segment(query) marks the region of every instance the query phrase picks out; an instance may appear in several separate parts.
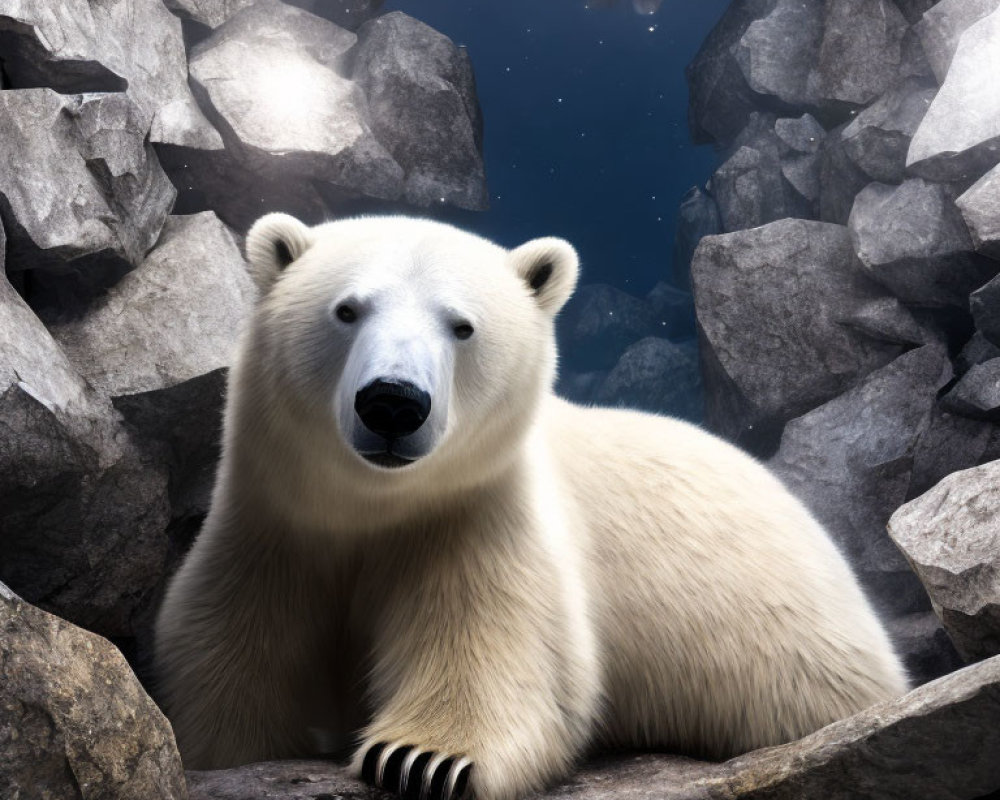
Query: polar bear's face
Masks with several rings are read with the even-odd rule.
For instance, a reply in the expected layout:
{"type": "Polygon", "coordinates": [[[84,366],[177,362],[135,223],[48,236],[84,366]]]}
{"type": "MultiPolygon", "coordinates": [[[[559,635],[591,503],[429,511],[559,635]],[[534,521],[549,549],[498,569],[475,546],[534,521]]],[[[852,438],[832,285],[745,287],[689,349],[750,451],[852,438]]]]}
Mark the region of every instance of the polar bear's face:
{"type": "Polygon", "coordinates": [[[569,244],[556,238],[537,239],[511,251],[441,223],[402,217],[362,218],[309,227],[286,215],[268,215],[248,233],[247,251],[262,297],[256,325],[281,386],[326,419],[352,464],[374,470],[407,472],[433,462],[472,472],[512,450],[529,424],[540,396],[551,388],[555,359],[553,317],[572,292],[577,276],[577,257],[569,244]]]}

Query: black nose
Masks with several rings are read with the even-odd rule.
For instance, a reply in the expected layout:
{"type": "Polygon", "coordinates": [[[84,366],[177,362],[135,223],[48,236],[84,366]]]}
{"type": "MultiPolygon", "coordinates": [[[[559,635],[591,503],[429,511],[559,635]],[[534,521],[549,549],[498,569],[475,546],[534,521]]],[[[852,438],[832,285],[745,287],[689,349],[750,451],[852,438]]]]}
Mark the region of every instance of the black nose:
{"type": "Polygon", "coordinates": [[[419,429],[428,418],[431,408],[431,399],[429,394],[410,383],[380,380],[376,380],[357,393],[354,407],[358,415],[366,427],[373,432],[389,440],[405,437],[419,429]]]}

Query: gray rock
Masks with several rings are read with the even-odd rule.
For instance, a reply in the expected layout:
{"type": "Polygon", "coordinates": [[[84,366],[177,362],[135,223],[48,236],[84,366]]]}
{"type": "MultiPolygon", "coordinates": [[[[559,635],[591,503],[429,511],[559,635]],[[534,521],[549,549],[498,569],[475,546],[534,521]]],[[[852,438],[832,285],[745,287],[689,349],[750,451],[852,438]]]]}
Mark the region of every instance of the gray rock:
{"type": "Polygon", "coordinates": [[[768,12],[751,22],[731,50],[749,89],[758,94],[774,97],[791,107],[796,108],[816,106],[817,97],[807,86],[808,78],[823,36],[823,9],[820,3],[804,3],[799,0],[774,0],[768,12]]]}
{"type": "Polygon", "coordinates": [[[696,254],[692,272],[696,311],[703,338],[702,356],[706,365],[706,417],[710,427],[738,441],[754,427],[778,425],[823,403],[851,387],[859,379],[893,360],[905,348],[900,344],[870,337],[864,328],[917,330],[907,312],[897,304],[878,304],[889,295],[865,276],[854,256],[846,228],[819,222],[784,220],[760,228],[703,239],[696,254]],[[885,315],[879,323],[871,318],[885,315]]]}
{"type": "Polygon", "coordinates": [[[938,390],[951,378],[951,368],[944,348],[930,344],[908,352],[835,399],[786,425],[778,452],[769,465],[822,522],[853,565],[875,603],[892,616],[919,611],[926,603],[926,595],[906,562],[887,535],[884,526],[893,512],[905,501],[911,479],[915,449],[920,436],[927,430],[938,390]]]}
{"type": "MultiPolygon", "coordinates": [[[[906,20],[891,0],[825,0],[822,41],[814,68],[808,77],[808,92],[818,98],[819,104],[859,106],[869,104],[886,91],[905,68],[905,56],[902,45],[907,26],[906,20]]],[[[818,2],[805,4],[818,7],[818,2]]]]}
{"type": "Polygon", "coordinates": [[[967,28],[962,35],[942,86],[912,140],[907,159],[907,166],[913,173],[938,181],[972,181],[1000,162],[1000,96],[990,78],[995,72],[995,65],[1000,59],[1000,7],[967,28]]]}
{"type": "MultiPolygon", "coordinates": [[[[647,754],[611,757],[586,764],[559,786],[530,797],[593,800],[610,797],[676,800],[801,800],[805,798],[874,798],[900,800],[915,798],[980,798],[1000,788],[1000,732],[994,722],[1000,713],[1000,659],[995,658],[966,668],[921,687],[896,700],[881,703],[791,744],[755,751],[724,763],[707,763],[675,755],[647,754]]],[[[229,770],[187,773],[190,800],[250,800],[267,797],[276,800],[309,800],[335,796],[344,800],[376,800],[384,795],[348,776],[345,767],[328,761],[284,761],[255,764],[229,770]]]]}
{"type": "Polygon", "coordinates": [[[975,322],[976,327],[988,341],[995,345],[1000,346],[1000,276],[991,280],[971,294],[969,300],[969,306],[975,322]]]}
{"type": "Polygon", "coordinates": [[[921,685],[961,668],[964,662],[955,649],[939,618],[932,610],[902,616],[887,622],[887,628],[897,653],[903,661],[912,684],[921,685]]]}
{"type": "Polygon", "coordinates": [[[142,688],[118,650],[109,642],[27,604],[0,582],[0,661],[5,667],[0,694],[0,796],[8,798],[105,798],[112,800],[141,798],[186,799],[185,777],[170,724],[142,688]]]}
{"type": "Polygon", "coordinates": [[[663,338],[647,337],[630,346],[594,393],[593,399],[596,404],[607,406],[618,406],[665,414],[695,421],[701,420],[703,401],[697,347],[694,341],[678,345],[663,338]]]}
{"type": "Polygon", "coordinates": [[[0,567],[0,578],[29,600],[80,624],[109,636],[132,636],[137,615],[148,608],[157,585],[162,579],[167,547],[167,476],[165,468],[142,457],[121,427],[109,404],[96,397],[36,317],[5,280],[0,280],[0,567]]]}
{"type": "Polygon", "coordinates": [[[717,205],[711,195],[696,186],[688,190],[680,204],[676,224],[672,264],[672,283],[683,289],[690,289],[690,269],[694,253],[703,236],[714,235],[722,232],[717,205]]]}
{"type": "Polygon", "coordinates": [[[391,12],[364,24],[358,31],[358,44],[351,54],[353,80],[365,91],[373,134],[405,172],[401,199],[423,207],[446,202],[465,209],[483,209],[488,203],[481,151],[482,125],[471,62],[465,49],[457,48],[447,37],[402,12],[391,12]]]}
{"type": "Polygon", "coordinates": [[[236,338],[253,305],[255,295],[253,285],[233,235],[211,211],[195,215],[169,217],[158,244],[138,268],[126,276],[80,319],[52,327],[53,334],[69,357],[94,388],[104,397],[164,389],[229,365],[236,338]]]}
{"type": "Polygon", "coordinates": [[[844,149],[848,157],[870,180],[888,183],[900,183],[905,179],[906,157],[910,142],[938,90],[917,78],[909,78],[892,87],[871,105],[860,112],[841,134],[844,149]]]}
{"type": "Polygon", "coordinates": [[[896,4],[910,25],[914,25],[921,19],[925,12],[937,4],[939,0],[895,0],[896,4]]]}
{"type": "Polygon", "coordinates": [[[565,360],[574,370],[585,371],[611,369],[627,347],[640,339],[657,334],[658,318],[651,304],[609,285],[601,284],[589,284],[580,287],[560,314],[558,328],[563,346],[565,360]]]}
{"type": "Polygon", "coordinates": [[[734,52],[750,25],[765,16],[774,6],[774,0],[742,0],[730,4],[720,20],[713,29],[685,71],[690,92],[689,123],[692,137],[696,144],[714,143],[727,144],[745,127],[751,113],[759,109],[761,99],[747,84],[734,52]]]}
{"type": "Polygon", "coordinates": [[[994,259],[1000,259],[1000,165],[985,175],[956,200],[956,204],[961,212],[970,232],[977,251],[994,259]]]}
{"type": "Polygon", "coordinates": [[[118,274],[139,262],[157,238],[176,194],[150,147],[144,141],[149,131],[135,105],[123,94],[64,96],[47,89],[0,91],[0,159],[6,166],[0,173],[0,205],[9,240],[7,271],[32,270],[95,272],[98,284],[106,276],[107,262],[116,262],[118,274]]]}
{"type": "Polygon", "coordinates": [[[872,181],[871,177],[860,168],[853,160],[842,134],[849,124],[843,124],[830,131],[823,143],[820,154],[820,183],[819,216],[822,221],[843,225],[847,224],[856,195],[872,181]]]}
{"type": "Polygon", "coordinates": [[[930,489],[946,476],[956,471],[967,469],[991,460],[990,449],[1000,432],[1000,427],[989,422],[951,413],[940,401],[932,412],[926,428],[918,437],[914,451],[909,487],[906,493],[906,499],[917,497],[930,489]]]}
{"type": "Polygon", "coordinates": [[[813,116],[804,113],[800,118],[785,118],[777,119],[774,124],[775,132],[788,148],[802,154],[817,153],[820,149],[826,132],[813,116]]]}
{"type": "Polygon", "coordinates": [[[963,348],[955,362],[956,372],[961,375],[968,371],[972,366],[1000,357],[1000,348],[985,338],[981,332],[976,331],[963,348]]]}
{"type": "MultiPolygon", "coordinates": [[[[382,4],[383,0],[294,0],[290,4],[304,9],[330,20],[339,26],[354,31],[362,24],[375,15],[382,4]]],[[[221,25],[238,12],[254,4],[255,0],[165,0],[166,5],[183,19],[190,19],[214,29],[221,25]]]]}
{"type": "Polygon", "coordinates": [[[959,652],[970,661],[1000,654],[1000,499],[1000,460],[976,468],[952,474],[930,491],[899,509],[889,521],[889,533],[923,581],[934,607],[959,652]]]}
{"type": "Polygon", "coordinates": [[[898,186],[876,183],[870,184],[857,195],[848,223],[853,244],[860,260],[869,274],[905,302],[929,307],[952,306],[966,307],[969,292],[981,285],[1000,269],[1000,265],[975,254],[968,231],[954,202],[955,194],[949,187],[914,178],[898,186]]]}
{"type": "Polygon", "coordinates": [[[141,112],[141,125],[149,131],[150,141],[204,149],[221,148],[222,140],[197,107],[187,83],[188,73],[180,23],[159,0],[104,0],[98,3],[82,0],[39,3],[16,0],[0,0],[0,29],[3,33],[4,68],[14,88],[48,86],[62,92],[125,91],[141,112]]]}
{"type": "Polygon", "coordinates": [[[915,28],[923,44],[927,58],[939,83],[944,82],[961,37],[966,29],[1000,7],[1000,0],[940,0],[925,12],[915,28]]]}
{"type": "Polygon", "coordinates": [[[957,414],[970,417],[1000,422],[1000,358],[995,358],[971,367],[958,382],[942,399],[942,407],[957,414]]]}

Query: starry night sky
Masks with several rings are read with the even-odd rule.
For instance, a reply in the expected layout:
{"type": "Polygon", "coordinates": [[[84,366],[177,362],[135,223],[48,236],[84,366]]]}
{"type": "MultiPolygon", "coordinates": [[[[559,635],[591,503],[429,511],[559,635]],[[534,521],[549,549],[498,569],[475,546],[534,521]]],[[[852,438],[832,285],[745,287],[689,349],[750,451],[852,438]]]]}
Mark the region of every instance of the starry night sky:
{"type": "Polygon", "coordinates": [[[491,206],[489,212],[459,216],[460,223],[509,247],[539,235],[559,235],[571,240],[581,253],[584,283],[605,282],[640,295],[669,275],[677,206],[686,189],[705,183],[717,160],[711,148],[692,146],[687,130],[687,89],[683,70],[728,4],[728,0],[665,0],[656,15],[638,15],[627,0],[611,8],[587,8],[582,0],[387,0],[385,10],[403,10],[467,47],[473,62],[485,121],[484,151],[491,206]]]}

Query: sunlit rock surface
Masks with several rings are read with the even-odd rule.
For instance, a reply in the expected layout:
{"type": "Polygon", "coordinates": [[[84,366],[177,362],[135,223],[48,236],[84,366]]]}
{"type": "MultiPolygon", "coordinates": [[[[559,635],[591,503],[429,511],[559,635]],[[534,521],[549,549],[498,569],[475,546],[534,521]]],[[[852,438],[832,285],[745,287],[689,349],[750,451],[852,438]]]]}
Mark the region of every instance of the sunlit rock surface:
{"type": "Polygon", "coordinates": [[[852,386],[858,379],[893,360],[903,351],[905,342],[893,339],[893,331],[903,333],[911,346],[921,334],[906,311],[864,273],[853,252],[846,227],[799,220],[785,220],[762,227],[703,239],[696,253],[692,273],[696,311],[702,335],[702,356],[705,373],[707,423],[731,438],[744,441],[753,428],[770,429],[817,406],[852,386]],[[883,332],[877,337],[870,335],[874,327],[883,332]]]}
{"type": "Polygon", "coordinates": [[[0,0],[0,29],[3,33],[4,69],[14,88],[47,86],[62,92],[125,91],[142,112],[142,123],[149,132],[150,141],[204,149],[221,148],[222,141],[197,106],[187,84],[188,70],[180,23],[159,0],[58,0],[49,3],[32,0],[0,0]]]}
{"type": "Polygon", "coordinates": [[[964,193],[956,201],[970,232],[977,251],[996,259],[1000,259],[1000,165],[986,174],[964,193]]]}
{"type": "Polygon", "coordinates": [[[877,607],[893,616],[926,608],[926,595],[907,563],[884,530],[889,517],[907,499],[917,441],[927,428],[938,392],[953,375],[946,351],[938,345],[928,345],[909,352],[866,377],[859,385],[785,425],[779,450],[769,465],[817,516],[854,566],[877,607]]]}
{"type": "Polygon", "coordinates": [[[889,533],[916,570],[957,649],[968,659],[981,659],[1000,654],[1000,460],[976,468],[952,474],[927,493],[899,509],[889,522],[889,533]]]}
{"type": "MultiPolygon", "coordinates": [[[[665,800],[811,800],[815,798],[890,798],[894,800],[935,797],[974,800],[1000,789],[1000,729],[994,723],[1000,712],[1000,658],[993,658],[929,683],[896,700],[882,703],[793,743],[753,752],[718,765],[673,755],[639,754],[609,758],[584,765],[564,782],[532,797],[577,800],[661,798],[665,800]]],[[[323,761],[285,761],[256,764],[231,770],[187,773],[190,800],[305,800],[334,797],[346,800],[376,800],[387,795],[350,778],[342,765],[323,761]]]]}
{"type": "Polygon", "coordinates": [[[923,306],[967,306],[969,293],[991,278],[1000,268],[1000,263],[982,257],[976,254],[967,228],[955,203],[955,194],[949,187],[914,177],[897,186],[878,183],[870,183],[856,197],[848,223],[854,248],[867,272],[905,302],[923,306]]]}
{"type": "Polygon", "coordinates": [[[966,29],[1000,7],[1000,0],[942,0],[931,4],[914,27],[919,35],[928,60],[939,83],[944,81],[962,35],[966,29]]]}
{"type": "MultiPolygon", "coordinates": [[[[300,7],[331,20],[341,27],[354,30],[377,13],[382,4],[382,0],[295,0],[290,4],[300,7]]],[[[243,9],[253,5],[256,0],[164,0],[167,6],[183,19],[190,19],[214,29],[243,9]]]]}
{"type": "Polygon", "coordinates": [[[9,242],[7,271],[34,270],[68,271],[107,271],[107,261],[118,261],[122,270],[138,263],[156,240],[173,202],[176,193],[145,140],[150,130],[136,106],[124,94],[60,95],[48,88],[0,91],[0,160],[6,165],[0,172],[0,200],[9,242]]]}
{"type": "Polygon", "coordinates": [[[234,236],[211,211],[195,215],[169,217],[158,244],[137,269],[127,275],[80,318],[54,327],[52,331],[73,363],[97,391],[107,397],[167,388],[229,365],[236,338],[252,308],[255,291],[234,236]]]}
{"type": "Polygon", "coordinates": [[[914,173],[938,181],[966,181],[977,178],[1000,161],[1000,94],[995,89],[995,78],[1000,68],[1000,7],[971,25],[962,33],[942,86],[912,140],[906,166],[914,173]]]}
{"type": "Polygon", "coordinates": [[[0,663],[3,667],[3,679],[0,683],[0,796],[7,798],[103,798],[110,800],[136,800],[140,798],[183,800],[187,797],[184,774],[169,723],[142,688],[120,652],[109,642],[27,604],[0,582],[0,663]]]}

